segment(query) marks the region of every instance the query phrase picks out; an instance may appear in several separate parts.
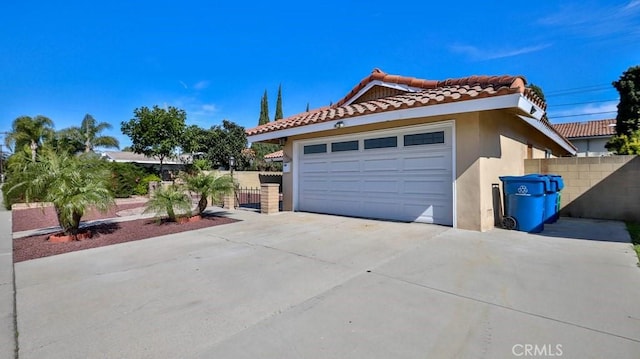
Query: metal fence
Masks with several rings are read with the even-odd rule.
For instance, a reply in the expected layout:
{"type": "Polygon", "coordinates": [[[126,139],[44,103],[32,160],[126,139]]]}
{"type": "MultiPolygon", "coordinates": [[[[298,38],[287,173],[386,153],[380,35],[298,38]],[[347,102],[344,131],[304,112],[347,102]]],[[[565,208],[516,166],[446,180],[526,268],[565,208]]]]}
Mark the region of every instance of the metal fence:
{"type": "MultiPolygon", "coordinates": [[[[236,206],[238,207],[249,208],[253,209],[260,210],[261,206],[261,188],[237,188],[235,193],[236,199],[236,206]]],[[[279,210],[283,211],[282,193],[279,193],[279,210]]]]}
{"type": "Polygon", "coordinates": [[[237,188],[236,191],[236,200],[239,207],[251,208],[256,209],[260,209],[260,194],[261,188],[237,188]]]}

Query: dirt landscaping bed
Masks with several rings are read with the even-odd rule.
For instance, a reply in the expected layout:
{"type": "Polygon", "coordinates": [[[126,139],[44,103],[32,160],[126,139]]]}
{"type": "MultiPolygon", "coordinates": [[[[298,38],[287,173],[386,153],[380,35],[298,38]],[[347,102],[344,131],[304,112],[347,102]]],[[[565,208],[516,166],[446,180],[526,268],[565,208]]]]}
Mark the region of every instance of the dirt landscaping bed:
{"type": "Polygon", "coordinates": [[[180,224],[171,222],[165,222],[158,224],[154,219],[141,219],[116,223],[105,223],[87,227],[93,234],[92,238],[79,241],[74,241],[66,243],[52,243],[47,240],[49,234],[13,239],[13,263],[75,251],[144,239],[159,236],[237,222],[238,221],[234,219],[209,215],[198,221],[180,224]]]}
{"type": "MultiPolygon", "coordinates": [[[[38,205],[32,205],[28,208],[16,209],[12,210],[12,232],[18,232],[28,230],[57,226],[58,224],[54,208],[51,206],[42,207],[38,205]]],[[[102,213],[94,209],[89,209],[82,218],[82,221],[86,221],[111,218],[117,217],[118,212],[125,210],[144,207],[145,202],[136,202],[134,203],[119,203],[104,213],[102,213]]]]}

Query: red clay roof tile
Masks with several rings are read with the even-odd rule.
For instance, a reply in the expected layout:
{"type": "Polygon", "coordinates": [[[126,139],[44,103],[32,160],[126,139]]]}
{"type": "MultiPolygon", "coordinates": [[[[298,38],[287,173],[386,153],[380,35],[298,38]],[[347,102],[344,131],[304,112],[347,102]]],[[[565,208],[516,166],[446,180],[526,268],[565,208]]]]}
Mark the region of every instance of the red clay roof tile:
{"type": "Polygon", "coordinates": [[[249,136],[295,127],[375,113],[453,102],[517,93],[521,93],[538,106],[545,109],[546,105],[537,95],[525,87],[526,81],[523,76],[472,76],[463,78],[440,81],[426,80],[387,74],[378,69],[374,69],[372,73],[357,85],[342,99],[334,105],[303,113],[259,126],[246,131],[249,136]],[[408,92],[374,100],[345,105],[349,100],[370,83],[375,80],[411,86],[422,90],[415,92],[408,92]]]}
{"type": "Polygon", "coordinates": [[[614,119],[606,119],[604,120],[598,120],[583,122],[577,122],[557,124],[551,125],[561,134],[567,138],[591,137],[602,136],[610,136],[615,135],[616,131],[616,126],[615,128],[616,120],[614,119]]]}

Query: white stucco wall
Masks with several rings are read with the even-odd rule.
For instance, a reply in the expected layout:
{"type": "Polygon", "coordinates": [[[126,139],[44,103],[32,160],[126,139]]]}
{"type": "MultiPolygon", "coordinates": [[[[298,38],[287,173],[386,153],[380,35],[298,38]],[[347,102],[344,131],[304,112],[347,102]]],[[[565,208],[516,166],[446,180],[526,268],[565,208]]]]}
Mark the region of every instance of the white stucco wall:
{"type": "Polygon", "coordinates": [[[580,157],[594,157],[607,156],[612,154],[608,151],[605,146],[610,137],[598,137],[596,138],[573,138],[569,140],[577,147],[578,151],[577,156],[580,157]]]}

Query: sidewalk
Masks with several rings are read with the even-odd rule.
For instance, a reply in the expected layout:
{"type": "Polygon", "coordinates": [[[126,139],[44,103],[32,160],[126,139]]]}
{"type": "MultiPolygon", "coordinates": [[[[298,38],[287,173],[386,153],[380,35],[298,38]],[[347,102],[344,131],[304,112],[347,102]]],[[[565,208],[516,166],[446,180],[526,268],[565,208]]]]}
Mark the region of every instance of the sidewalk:
{"type": "Polygon", "coordinates": [[[5,210],[2,205],[2,197],[0,192],[0,358],[16,358],[16,352],[15,311],[15,297],[14,278],[13,251],[11,229],[11,212],[5,210]]]}

